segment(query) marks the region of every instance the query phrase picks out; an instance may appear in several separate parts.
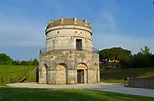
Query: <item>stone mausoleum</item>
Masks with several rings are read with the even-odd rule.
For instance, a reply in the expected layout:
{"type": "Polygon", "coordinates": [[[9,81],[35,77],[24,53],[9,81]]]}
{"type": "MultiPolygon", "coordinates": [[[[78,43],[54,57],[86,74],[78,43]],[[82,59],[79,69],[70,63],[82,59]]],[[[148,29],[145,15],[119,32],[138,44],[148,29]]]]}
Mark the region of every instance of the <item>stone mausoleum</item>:
{"type": "Polygon", "coordinates": [[[97,50],[93,48],[92,39],[92,31],[90,23],[89,23],[85,20],[78,20],[76,17],[72,18],[62,18],[58,20],[51,20],[48,24],[45,31],[46,39],[46,47],[44,50],[40,50],[40,54],[39,55],[40,59],[39,68],[39,83],[42,84],[54,84],[52,85],[65,84],[92,83],[96,83],[100,82],[99,69],[99,55],[97,50]]]}

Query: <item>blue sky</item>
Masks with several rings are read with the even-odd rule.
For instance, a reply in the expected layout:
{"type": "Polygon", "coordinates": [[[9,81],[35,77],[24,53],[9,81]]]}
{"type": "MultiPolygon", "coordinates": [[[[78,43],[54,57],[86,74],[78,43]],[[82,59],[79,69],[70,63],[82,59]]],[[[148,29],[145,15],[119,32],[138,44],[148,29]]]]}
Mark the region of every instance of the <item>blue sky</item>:
{"type": "Polygon", "coordinates": [[[76,17],[81,20],[86,19],[91,23],[93,32],[93,43],[94,47],[100,50],[102,49],[114,47],[121,47],[132,51],[132,54],[135,54],[140,51],[140,48],[146,45],[150,48],[150,52],[154,53],[154,4],[152,4],[153,0],[0,0],[0,53],[5,53],[14,59],[19,60],[27,60],[36,58],[39,59],[39,49],[45,48],[45,37],[46,39],[45,32],[46,24],[52,19],[60,19],[61,17],[70,18],[76,17]]]}

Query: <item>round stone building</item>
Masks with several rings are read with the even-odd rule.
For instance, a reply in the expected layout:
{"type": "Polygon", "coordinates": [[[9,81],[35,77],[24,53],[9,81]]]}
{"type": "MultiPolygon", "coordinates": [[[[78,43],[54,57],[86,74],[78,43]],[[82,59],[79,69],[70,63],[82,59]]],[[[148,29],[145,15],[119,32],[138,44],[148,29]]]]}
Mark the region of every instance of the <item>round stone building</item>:
{"type": "Polygon", "coordinates": [[[44,50],[40,50],[40,54],[39,55],[40,59],[39,68],[39,83],[42,84],[68,84],[89,83],[96,83],[100,82],[99,71],[99,55],[97,50],[93,48],[92,39],[92,31],[90,23],[89,23],[85,20],[78,20],[76,17],[72,18],[62,18],[58,20],[51,20],[48,24],[45,31],[46,39],[46,47],[44,50]]]}

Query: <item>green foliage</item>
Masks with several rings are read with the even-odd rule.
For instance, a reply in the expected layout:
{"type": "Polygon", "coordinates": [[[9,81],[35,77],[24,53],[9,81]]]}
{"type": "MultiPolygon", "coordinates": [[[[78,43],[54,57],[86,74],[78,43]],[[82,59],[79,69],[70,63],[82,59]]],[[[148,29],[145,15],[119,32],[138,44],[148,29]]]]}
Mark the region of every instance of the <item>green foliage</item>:
{"type": "Polygon", "coordinates": [[[1,101],[153,101],[154,99],[153,97],[148,97],[133,95],[124,94],[116,93],[107,92],[99,91],[90,90],[82,89],[37,89],[19,88],[7,88],[1,87],[0,90],[1,91],[0,95],[1,101]]]}
{"type": "Polygon", "coordinates": [[[145,48],[141,48],[141,51],[136,54],[132,55],[131,56],[131,51],[123,49],[119,47],[115,48],[114,46],[114,48],[106,49],[99,51],[100,59],[100,61],[103,61],[103,67],[106,66],[106,68],[116,68],[114,67],[119,68],[146,68],[150,67],[150,68],[154,67],[154,54],[150,53],[150,48],[146,46],[143,47],[145,48]],[[120,62],[110,62],[113,60],[117,60],[120,62]]]}
{"type": "Polygon", "coordinates": [[[150,59],[151,61],[150,62],[152,68],[154,65],[154,53],[153,55],[151,55],[150,59]]]}
{"type": "Polygon", "coordinates": [[[139,51],[137,55],[136,53],[132,58],[133,62],[132,63],[133,66],[137,68],[143,67],[147,67],[145,68],[150,67],[154,67],[154,61],[153,63],[154,58],[154,54],[153,56],[150,52],[150,48],[149,48],[146,46],[145,45],[143,50],[142,47],[140,53],[139,51]]]}
{"type": "Polygon", "coordinates": [[[120,60],[127,57],[131,55],[131,51],[124,49],[123,49],[120,47],[112,47],[114,48],[106,49],[99,51],[100,57],[100,59],[104,59],[107,58],[113,60],[120,60]]]}
{"type": "Polygon", "coordinates": [[[112,47],[114,48],[106,49],[99,51],[100,59],[100,61],[103,61],[106,66],[107,64],[107,66],[111,64],[111,67],[129,67],[131,64],[131,58],[130,60],[131,55],[131,51],[124,49],[123,49],[120,47],[112,47]],[[120,62],[110,62],[109,60],[114,61],[112,60],[116,60],[120,62]]]}
{"type": "Polygon", "coordinates": [[[0,53],[0,64],[6,64],[4,65],[12,64],[12,60],[9,56],[4,53],[0,53]]]}
{"type": "Polygon", "coordinates": [[[141,48],[141,52],[140,53],[144,54],[142,55],[150,54],[150,48],[148,46],[144,46],[144,49],[141,48]]]}
{"type": "Polygon", "coordinates": [[[20,61],[18,60],[13,60],[12,63],[12,65],[20,65],[20,61]]]}
{"type": "Polygon", "coordinates": [[[18,65],[31,66],[38,66],[39,64],[38,60],[36,59],[32,59],[34,60],[31,59],[29,60],[23,60],[21,61],[17,60],[13,60],[12,65],[18,65]]]}
{"type": "Polygon", "coordinates": [[[28,65],[31,66],[32,66],[33,60],[31,58],[28,62],[28,65]]]}
{"type": "Polygon", "coordinates": [[[32,62],[31,66],[35,66],[39,65],[39,63],[37,59],[34,59],[32,62]]]}
{"type": "Polygon", "coordinates": [[[20,60],[20,65],[27,66],[29,66],[29,61],[23,60],[21,62],[20,60]]]}
{"type": "Polygon", "coordinates": [[[137,68],[144,67],[150,67],[150,56],[146,54],[138,53],[139,54],[135,54],[133,58],[133,66],[137,68]]]}
{"type": "Polygon", "coordinates": [[[21,60],[23,61],[15,60],[11,59],[9,56],[4,53],[0,53],[0,65],[18,65],[31,66],[38,66],[39,64],[38,60],[37,59],[33,59],[32,61],[32,59],[28,60],[21,60]]]}

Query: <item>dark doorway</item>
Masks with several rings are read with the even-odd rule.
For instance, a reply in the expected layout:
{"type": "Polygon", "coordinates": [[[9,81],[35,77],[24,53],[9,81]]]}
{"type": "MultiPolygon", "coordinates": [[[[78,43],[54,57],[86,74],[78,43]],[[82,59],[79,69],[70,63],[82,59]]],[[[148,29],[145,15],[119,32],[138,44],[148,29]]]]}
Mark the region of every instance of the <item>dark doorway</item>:
{"type": "Polygon", "coordinates": [[[82,51],[82,39],[76,39],[76,50],[82,51]]]}
{"type": "Polygon", "coordinates": [[[84,83],[84,70],[77,70],[77,83],[84,83]]]}

